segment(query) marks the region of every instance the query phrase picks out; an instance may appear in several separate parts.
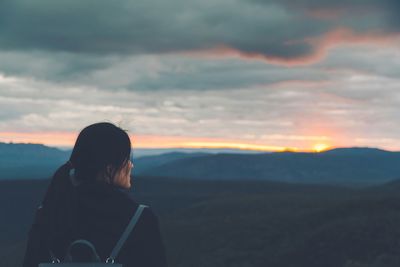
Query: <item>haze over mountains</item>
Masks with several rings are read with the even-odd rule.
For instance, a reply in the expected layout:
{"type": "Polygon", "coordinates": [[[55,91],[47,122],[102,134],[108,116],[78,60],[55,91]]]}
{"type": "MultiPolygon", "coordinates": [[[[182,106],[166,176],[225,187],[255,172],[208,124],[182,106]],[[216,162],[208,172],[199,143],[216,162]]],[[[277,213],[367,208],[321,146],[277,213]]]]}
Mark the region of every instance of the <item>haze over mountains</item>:
{"type": "MultiPolygon", "coordinates": [[[[134,150],[134,175],[144,175],[150,177],[179,177],[187,179],[214,180],[262,180],[301,183],[310,183],[364,185],[380,184],[400,178],[400,152],[390,152],[373,148],[339,148],[320,153],[292,153],[288,152],[274,153],[262,153],[219,150],[183,150],[176,152],[168,152],[169,150],[134,150]]],[[[69,149],[65,151],[37,144],[12,144],[0,143],[0,179],[34,179],[50,177],[58,166],[68,160],[70,153],[69,149]]]]}

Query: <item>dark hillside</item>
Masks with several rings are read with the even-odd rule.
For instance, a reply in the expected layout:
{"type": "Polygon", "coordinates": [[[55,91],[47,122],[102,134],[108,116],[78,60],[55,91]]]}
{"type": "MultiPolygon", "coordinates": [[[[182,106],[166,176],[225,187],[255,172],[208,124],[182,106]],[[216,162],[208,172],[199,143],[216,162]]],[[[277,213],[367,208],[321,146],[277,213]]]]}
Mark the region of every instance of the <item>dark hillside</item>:
{"type": "Polygon", "coordinates": [[[173,161],[185,158],[197,157],[198,156],[210,155],[211,154],[197,152],[199,153],[191,153],[173,152],[169,152],[171,153],[167,153],[159,155],[155,155],[139,157],[135,159],[134,158],[135,169],[135,173],[139,173],[138,174],[142,173],[146,171],[173,161]]]}
{"type": "MultiPolygon", "coordinates": [[[[400,254],[400,190],[385,190],[381,187],[358,190],[333,186],[287,184],[283,183],[255,181],[203,181],[138,177],[134,179],[135,189],[133,193],[139,202],[151,205],[159,216],[161,229],[165,240],[170,266],[237,266],[316,267],[395,266],[400,254]]],[[[0,181],[0,209],[9,216],[0,221],[2,232],[0,243],[2,266],[7,267],[19,266],[24,247],[24,241],[31,222],[34,209],[40,201],[48,181],[0,181]]]]}

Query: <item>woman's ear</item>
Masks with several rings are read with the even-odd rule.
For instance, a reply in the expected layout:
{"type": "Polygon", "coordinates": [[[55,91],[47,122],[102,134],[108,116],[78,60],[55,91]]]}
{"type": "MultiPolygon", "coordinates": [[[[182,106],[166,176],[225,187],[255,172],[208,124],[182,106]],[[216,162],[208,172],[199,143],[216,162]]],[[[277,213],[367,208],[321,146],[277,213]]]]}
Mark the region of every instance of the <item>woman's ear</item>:
{"type": "Polygon", "coordinates": [[[109,183],[111,183],[113,179],[113,177],[111,176],[115,175],[114,172],[114,168],[111,164],[107,165],[105,170],[102,175],[104,180],[108,182],[109,183]]]}

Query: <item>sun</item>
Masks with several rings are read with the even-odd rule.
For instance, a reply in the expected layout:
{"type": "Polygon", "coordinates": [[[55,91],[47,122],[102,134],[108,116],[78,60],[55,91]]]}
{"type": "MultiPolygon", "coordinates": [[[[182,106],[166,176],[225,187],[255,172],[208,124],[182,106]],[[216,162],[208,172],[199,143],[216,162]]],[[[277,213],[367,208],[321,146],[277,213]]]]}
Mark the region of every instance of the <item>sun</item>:
{"type": "Polygon", "coordinates": [[[313,151],[316,152],[322,152],[330,148],[330,146],[329,145],[320,143],[321,144],[315,144],[313,147],[313,151]]]}

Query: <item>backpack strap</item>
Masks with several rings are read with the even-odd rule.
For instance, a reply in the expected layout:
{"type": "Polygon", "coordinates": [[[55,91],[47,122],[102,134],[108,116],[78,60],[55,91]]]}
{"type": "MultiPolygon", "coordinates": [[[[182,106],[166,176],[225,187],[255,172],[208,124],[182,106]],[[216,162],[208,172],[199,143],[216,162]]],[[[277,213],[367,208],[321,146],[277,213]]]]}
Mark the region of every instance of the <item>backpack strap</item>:
{"type": "Polygon", "coordinates": [[[106,263],[114,263],[115,259],[117,256],[120,250],[135,226],[141,215],[144,209],[145,208],[149,206],[143,205],[139,205],[135,213],[132,217],[128,225],[114,248],[111,253],[109,257],[107,258],[106,263]]]}

